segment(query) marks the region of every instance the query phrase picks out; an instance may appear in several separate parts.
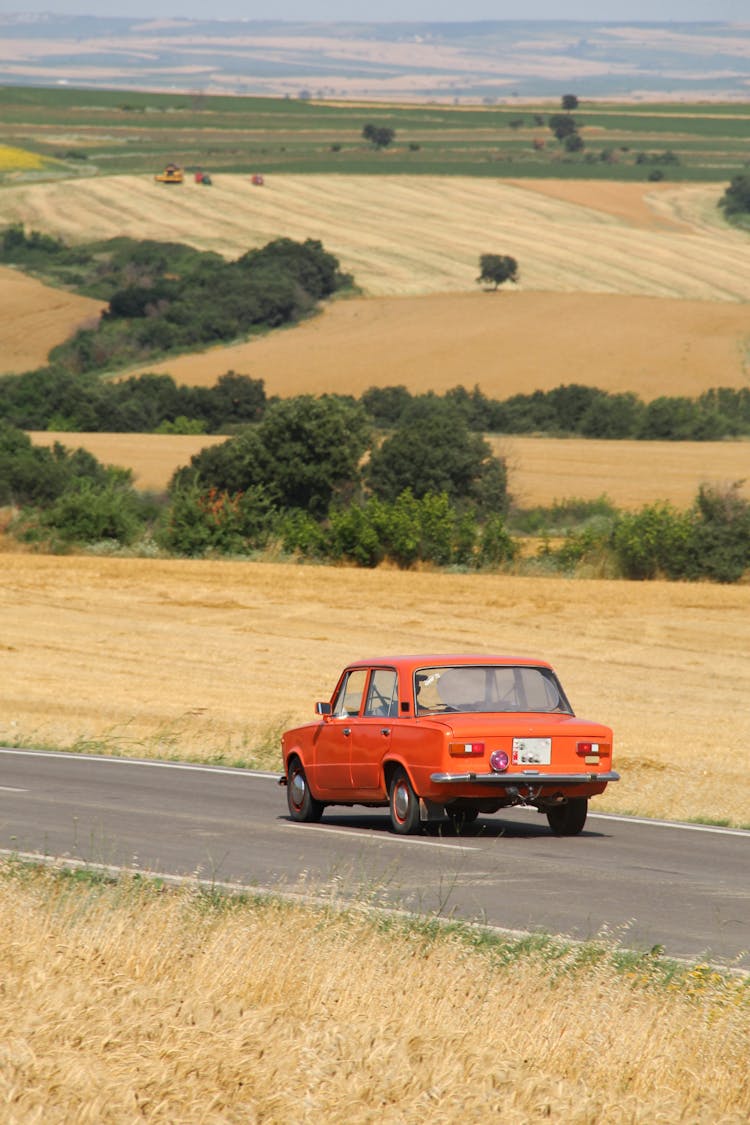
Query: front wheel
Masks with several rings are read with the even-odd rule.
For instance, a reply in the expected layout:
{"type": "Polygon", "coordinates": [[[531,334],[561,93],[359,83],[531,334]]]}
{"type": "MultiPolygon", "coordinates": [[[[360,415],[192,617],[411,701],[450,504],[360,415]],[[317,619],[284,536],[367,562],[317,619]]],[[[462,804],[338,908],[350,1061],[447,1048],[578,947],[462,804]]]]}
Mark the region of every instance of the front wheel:
{"type": "Polygon", "coordinates": [[[406,771],[399,767],[392,776],[389,788],[390,819],[394,832],[401,834],[414,834],[420,829],[420,820],[419,801],[414,791],[406,771]]]}
{"type": "Polygon", "coordinates": [[[299,822],[316,822],[320,820],[325,806],[311,795],[304,769],[299,759],[293,758],[289,765],[287,779],[287,800],[289,812],[292,819],[299,822]]]}
{"type": "Polygon", "coordinates": [[[550,828],[557,836],[570,836],[578,834],[583,830],[587,816],[588,798],[569,798],[566,802],[551,807],[546,810],[546,814],[550,828]]]}

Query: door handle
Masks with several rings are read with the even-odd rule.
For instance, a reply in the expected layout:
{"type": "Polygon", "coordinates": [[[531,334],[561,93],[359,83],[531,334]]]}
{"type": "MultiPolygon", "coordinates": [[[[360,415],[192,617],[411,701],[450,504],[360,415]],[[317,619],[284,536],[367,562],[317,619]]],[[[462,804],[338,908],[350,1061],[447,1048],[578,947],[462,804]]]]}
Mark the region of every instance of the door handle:
{"type": "Polygon", "coordinates": [[[381,728],[381,734],[385,736],[389,736],[391,732],[390,728],[384,727],[385,728],[381,728]]]}
{"type": "Polygon", "coordinates": [[[348,736],[351,734],[351,728],[346,727],[348,728],[343,728],[343,735],[348,736]]]}

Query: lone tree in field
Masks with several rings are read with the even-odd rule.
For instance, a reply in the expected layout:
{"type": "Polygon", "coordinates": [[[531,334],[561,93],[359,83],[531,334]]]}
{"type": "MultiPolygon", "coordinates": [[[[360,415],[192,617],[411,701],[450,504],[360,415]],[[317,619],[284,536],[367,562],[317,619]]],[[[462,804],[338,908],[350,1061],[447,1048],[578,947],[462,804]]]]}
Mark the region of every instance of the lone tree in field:
{"type": "Polygon", "coordinates": [[[577,96],[573,94],[564,94],[561,99],[561,106],[563,110],[569,112],[578,108],[579,102],[577,96]]]}
{"type": "Polygon", "coordinates": [[[724,212],[727,218],[746,220],[750,215],[750,174],[739,174],[732,179],[729,186],[720,200],[718,205],[724,212]]]}
{"type": "Polygon", "coordinates": [[[393,141],[395,137],[395,130],[387,126],[379,126],[372,123],[368,123],[363,127],[362,134],[363,138],[369,142],[375,149],[387,148],[393,141]]]}
{"type": "Polygon", "coordinates": [[[554,114],[549,117],[548,125],[558,141],[562,142],[568,137],[577,133],[577,124],[575,120],[571,115],[565,114],[554,114]]]}
{"type": "Polygon", "coordinates": [[[502,284],[507,281],[518,282],[518,264],[515,258],[507,255],[489,254],[482,254],[480,258],[480,274],[476,280],[480,283],[492,283],[495,291],[502,284]]]}

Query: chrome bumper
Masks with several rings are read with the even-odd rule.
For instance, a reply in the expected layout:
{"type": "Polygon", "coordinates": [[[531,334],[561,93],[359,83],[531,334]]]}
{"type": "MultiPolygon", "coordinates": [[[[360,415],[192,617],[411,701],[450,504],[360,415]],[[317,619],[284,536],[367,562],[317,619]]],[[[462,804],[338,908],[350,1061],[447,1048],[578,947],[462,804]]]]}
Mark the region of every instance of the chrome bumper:
{"type": "Polygon", "coordinates": [[[430,781],[437,784],[468,784],[505,786],[531,785],[535,786],[564,785],[576,785],[618,781],[621,776],[615,771],[596,773],[554,774],[537,771],[524,771],[519,773],[494,773],[486,774],[468,773],[456,774],[440,772],[431,774],[430,781]]]}

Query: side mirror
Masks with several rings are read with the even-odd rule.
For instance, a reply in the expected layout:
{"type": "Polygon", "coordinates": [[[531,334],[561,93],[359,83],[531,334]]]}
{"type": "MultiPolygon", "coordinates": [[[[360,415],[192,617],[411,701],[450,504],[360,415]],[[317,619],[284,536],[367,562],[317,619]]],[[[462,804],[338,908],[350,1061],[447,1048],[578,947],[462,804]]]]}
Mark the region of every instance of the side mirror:
{"type": "Polygon", "coordinates": [[[328,702],[316,702],[315,707],[315,714],[323,716],[330,716],[332,712],[331,704],[328,702]]]}

